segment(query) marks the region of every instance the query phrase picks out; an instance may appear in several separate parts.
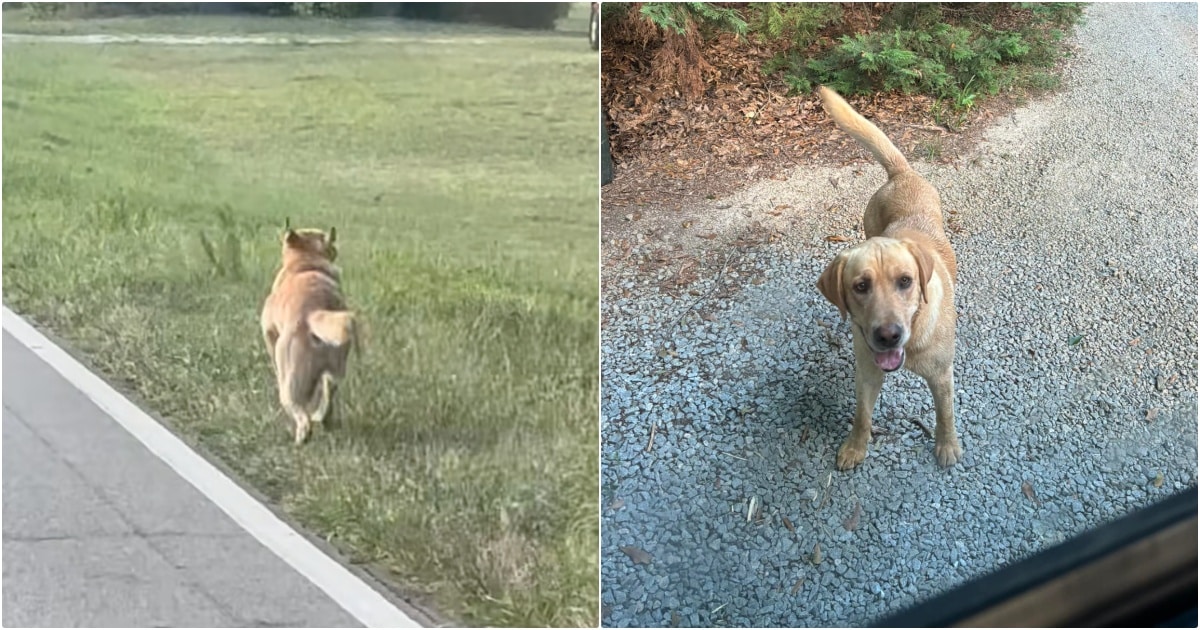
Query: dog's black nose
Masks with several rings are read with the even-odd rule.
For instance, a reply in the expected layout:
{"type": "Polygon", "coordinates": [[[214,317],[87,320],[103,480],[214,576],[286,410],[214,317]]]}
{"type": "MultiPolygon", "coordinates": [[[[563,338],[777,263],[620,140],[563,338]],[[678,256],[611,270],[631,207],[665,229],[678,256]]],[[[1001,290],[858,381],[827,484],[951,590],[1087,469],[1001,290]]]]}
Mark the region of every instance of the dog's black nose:
{"type": "Polygon", "coordinates": [[[901,326],[897,324],[888,324],[876,328],[874,332],[874,337],[875,345],[880,348],[895,348],[899,343],[903,333],[901,326]]]}

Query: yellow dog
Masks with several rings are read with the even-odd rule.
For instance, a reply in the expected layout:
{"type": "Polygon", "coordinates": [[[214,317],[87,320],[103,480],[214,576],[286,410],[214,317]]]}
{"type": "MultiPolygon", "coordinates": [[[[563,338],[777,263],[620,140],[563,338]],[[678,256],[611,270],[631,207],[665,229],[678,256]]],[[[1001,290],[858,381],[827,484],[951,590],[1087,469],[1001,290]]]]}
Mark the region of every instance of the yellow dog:
{"type": "Polygon", "coordinates": [[[839,126],[873,154],[887,172],[888,179],[870,199],[862,220],[867,240],[840,253],[819,278],[817,286],[843,317],[851,315],[855,352],[857,406],[851,435],[838,451],[837,468],[850,469],[863,461],[871,433],[871,415],[881,389],[885,373],[904,367],[924,378],[931,390],[936,412],[935,455],[941,466],[954,465],[963,453],[955,432],[953,401],[953,370],[956,317],[954,302],[956,258],[944,231],[938,191],[912,169],[892,141],[834,92],[822,86],[817,90],[826,111],[839,126]]]}
{"type": "Polygon", "coordinates": [[[354,314],[347,310],[339,287],[340,273],[333,263],[338,253],[335,246],[336,230],[332,228],[327,234],[319,230],[293,230],[288,226],[282,238],[282,266],[277,274],[261,315],[262,332],[277,379],[280,402],[294,422],[295,444],[302,444],[309,435],[313,423],[321,423],[330,415],[337,386],[344,376],[351,345],[358,345],[354,314]]]}

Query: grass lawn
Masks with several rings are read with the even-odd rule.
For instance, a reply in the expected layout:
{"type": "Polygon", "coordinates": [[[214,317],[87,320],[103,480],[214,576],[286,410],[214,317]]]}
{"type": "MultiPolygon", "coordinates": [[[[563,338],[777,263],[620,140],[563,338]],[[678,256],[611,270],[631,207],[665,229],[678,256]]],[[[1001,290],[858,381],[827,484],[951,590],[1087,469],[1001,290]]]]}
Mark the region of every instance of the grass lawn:
{"type": "MultiPolygon", "coordinates": [[[[89,11],[84,5],[67,5],[60,17],[39,17],[26,7],[3,11],[3,31],[7,33],[51,35],[108,34],[244,35],[271,34],[353,37],[374,36],[402,36],[420,33],[444,35],[462,34],[466,36],[495,35],[511,37],[511,29],[481,25],[422,22],[382,18],[353,19],[349,20],[309,17],[274,17],[254,15],[129,15],[80,19],[76,14],[89,11]]],[[[557,22],[557,33],[530,31],[524,34],[530,37],[570,34],[585,40],[590,16],[590,3],[578,2],[572,5],[570,13],[557,22]]]]}
{"type": "Polygon", "coordinates": [[[13,309],[71,342],[94,366],[310,529],[361,561],[386,569],[396,583],[453,620],[485,625],[594,625],[598,622],[597,57],[582,36],[509,33],[492,43],[356,43],[340,45],[183,46],[5,43],[3,53],[3,298],[13,309]],[[347,298],[365,323],[364,352],[354,356],[343,391],[340,429],[317,431],[305,447],[291,445],[256,320],[279,260],[278,238],[286,216],[298,227],[336,227],[347,298]]]}

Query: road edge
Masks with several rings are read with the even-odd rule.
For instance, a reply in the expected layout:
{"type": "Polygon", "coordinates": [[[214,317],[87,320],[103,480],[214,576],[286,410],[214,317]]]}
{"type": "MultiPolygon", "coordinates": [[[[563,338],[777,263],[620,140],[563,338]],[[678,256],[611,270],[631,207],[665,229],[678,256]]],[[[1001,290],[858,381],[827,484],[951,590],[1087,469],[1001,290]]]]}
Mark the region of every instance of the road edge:
{"type": "Polygon", "coordinates": [[[426,627],[407,614],[366,581],[318,547],[216,466],[198,453],[166,427],[119,392],[68,352],[4,304],[2,308],[2,329],[36,355],[94,403],[150,451],[225,513],[248,533],[329,597],[333,601],[367,628],[417,628],[426,627]]]}

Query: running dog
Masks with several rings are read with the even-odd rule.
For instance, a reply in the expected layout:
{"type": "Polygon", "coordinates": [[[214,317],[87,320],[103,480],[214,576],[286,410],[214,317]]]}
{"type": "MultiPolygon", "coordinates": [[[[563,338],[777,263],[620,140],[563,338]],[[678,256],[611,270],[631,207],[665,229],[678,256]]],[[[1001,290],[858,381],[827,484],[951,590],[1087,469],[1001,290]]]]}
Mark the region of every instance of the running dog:
{"type": "Polygon", "coordinates": [[[293,230],[288,223],[282,239],[282,263],[261,313],[262,334],[276,375],[281,405],[294,421],[294,439],[297,446],[307,439],[314,423],[321,423],[330,416],[338,383],[343,379],[351,346],[358,345],[354,314],[347,310],[339,286],[340,272],[333,264],[338,252],[335,246],[336,230],[332,227],[328,233],[310,229],[293,230]]]}

